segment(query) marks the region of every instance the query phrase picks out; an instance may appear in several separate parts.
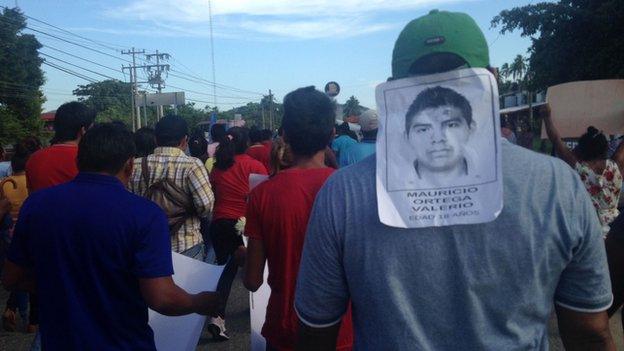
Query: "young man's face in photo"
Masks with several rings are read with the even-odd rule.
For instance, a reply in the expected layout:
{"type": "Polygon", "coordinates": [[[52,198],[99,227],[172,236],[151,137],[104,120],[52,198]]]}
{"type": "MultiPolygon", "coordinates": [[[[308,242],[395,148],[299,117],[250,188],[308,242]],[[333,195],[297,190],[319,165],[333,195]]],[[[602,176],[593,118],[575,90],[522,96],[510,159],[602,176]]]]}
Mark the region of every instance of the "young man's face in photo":
{"type": "Polygon", "coordinates": [[[408,132],[408,140],[415,154],[419,169],[428,169],[429,171],[440,172],[450,170],[461,164],[464,157],[463,152],[463,146],[469,140],[470,134],[470,127],[458,108],[451,106],[443,106],[439,107],[426,109],[415,115],[411,122],[408,132]]]}

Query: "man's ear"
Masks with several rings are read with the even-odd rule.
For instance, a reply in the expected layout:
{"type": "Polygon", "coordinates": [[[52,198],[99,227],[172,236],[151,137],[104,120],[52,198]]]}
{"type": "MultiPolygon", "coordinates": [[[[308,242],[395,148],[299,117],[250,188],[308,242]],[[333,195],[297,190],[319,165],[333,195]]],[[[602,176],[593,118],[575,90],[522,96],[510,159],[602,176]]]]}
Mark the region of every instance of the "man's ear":
{"type": "Polygon", "coordinates": [[[492,73],[495,77],[495,78],[498,82],[499,74],[498,69],[496,67],[488,66],[486,69],[492,73]]]}
{"type": "Polygon", "coordinates": [[[87,128],[83,127],[81,127],[76,136],[76,139],[79,140],[83,137],[86,132],[87,128]]]}
{"type": "Polygon", "coordinates": [[[131,158],[127,160],[124,166],[123,172],[128,178],[128,180],[131,176],[133,172],[134,164],[134,157],[131,157],[131,158]]]}
{"type": "Polygon", "coordinates": [[[469,130],[471,134],[474,133],[477,127],[477,125],[475,121],[473,119],[469,125],[469,130]]]}
{"type": "Polygon", "coordinates": [[[182,140],[181,138],[180,144],[180,148],[184,150],[187,148],[188,144],[188,136],[184,136],[182,140]]]}
{"type": "Polygon", "coordinates": [[[132,176],[134,165],[134,157],[130,157],[124,164],[124,165],[120,171],[114,176],[121,181],[124,186],[127,186],[132,176]]]}

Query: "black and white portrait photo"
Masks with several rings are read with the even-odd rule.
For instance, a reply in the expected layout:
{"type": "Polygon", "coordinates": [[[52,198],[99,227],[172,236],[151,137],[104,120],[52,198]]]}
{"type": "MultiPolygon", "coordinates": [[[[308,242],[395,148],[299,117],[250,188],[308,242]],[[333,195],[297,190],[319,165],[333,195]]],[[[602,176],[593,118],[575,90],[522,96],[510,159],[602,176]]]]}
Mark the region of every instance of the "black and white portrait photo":
{"type": "Polygon", "coordinates": [[[466,176],[475,171],[475,166],[471,156],[467,152],[465,148],[476,126],[472,117],[472,107],[466,98],[452,89],[436,86],[422,91],[410,106],[405,116],[405,134],[414,157],[413,166],[418,179],[432,179],[439,178],[454,179],[466,176]]]}
{"type": "Polygon", "coordinates": [[[420,77],[412,77],[382,84],[377,89],[377,99],[381,126],[378,138],[377,177],[380,214],[391,215],[393,223],[400,227],[447,225],[449,223],[471,223],[483,217],[483,210],[490,207],[477,201],[482,197],[483,203],[494,203],[493,208],[502,207],[502,198],[499,121],[498,116],[498,94],[493,76],[488,71],[477,69],[467,69],[456,72],[420,77]],[[445,217],[462,210],[463,216],[445,217]]]}

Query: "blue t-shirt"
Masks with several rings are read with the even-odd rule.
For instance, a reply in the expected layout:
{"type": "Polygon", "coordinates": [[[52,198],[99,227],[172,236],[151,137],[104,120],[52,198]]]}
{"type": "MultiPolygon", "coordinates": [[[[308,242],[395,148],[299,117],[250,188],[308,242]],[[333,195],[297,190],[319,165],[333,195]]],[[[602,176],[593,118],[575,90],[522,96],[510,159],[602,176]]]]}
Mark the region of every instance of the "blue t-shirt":
{"type": "Polygon", "coordinates": [[[376,148],[375,140],[362,140],[360,143],[354,144],[348,147],[341,153],[339,163],[340,167],[345,167],[349,165],[357,163],[369,156],[375,154],[376,148]]]}
{"type": "Polygon", "coordinates": [[[333,150],[338,158],[339,158],[341,153],[347,148],[352,145],[357,144],[358,142],[352,138],[346,135],[341,135],[334,139],[331,145],[332,150],[333,150]]]}
{"type": "Polygon", "coordinates": [[[604,311],[611,305],[612,297],[603,239],[599,222],[586,190],[575,172],[560,160],[526,150],[503,141],[504,210],[496,220],[486,224],[414,229],[392,228],[379,223],[375,190],[375,156],[335,173],[319,193],[310,219],[297,284],[295,306],[300,318],[310,326],[319,327],[335,324],[346,310],[349,299],[352,304],[356,350],[548,350],[547,324],[555,303],[572,310],[587,312],[604,311]]]}
{"type": "Polygon", "coordinates": [[[6,161],[4,162],[0,162],[0,179],[8,176],[11,175],[11,163],[6,161]]]}
{"type": "Polygon", "coordinates": [[[148,309],[139,289],[139,278],[153,278],[173,275],[170,239],[166,215],[156,204],[128,192],[118,179],[104,175],[81,173],[71,182],[34,193],[26,200],[20,212],[8,258],[17,265],[34,268],[38,292],[42,349],[48,350],[155,350],[153,333],[148,324],[148,309]]]}

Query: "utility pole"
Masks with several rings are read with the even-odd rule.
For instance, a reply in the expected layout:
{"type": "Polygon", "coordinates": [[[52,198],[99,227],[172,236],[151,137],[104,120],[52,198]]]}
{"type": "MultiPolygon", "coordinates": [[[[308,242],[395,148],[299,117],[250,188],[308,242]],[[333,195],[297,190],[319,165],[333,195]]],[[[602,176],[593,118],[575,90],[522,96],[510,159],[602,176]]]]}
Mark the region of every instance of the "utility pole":
{"type": "Polygon", "coordinates": [[[274,121],[273,117],[274,113],[273,99],[273,95],[271,89],[269,89],[269,97],[270,101],[269,106],[270,110],[269,113],[269,122],[270,128],[273,133],[274,130],[274,124],[273,126],[274,121]]]}
{"type": "Polygon", "coordinates": [[[211,120],[215,120],[216,118],[217,107],[216,84],[216,71],[215,62],[214,47],[213,28],[213,24],[212,9],[211,0],[208,0],[209,22],[210,33],[211,53],[212,73],[213,95],[213,103],[214,105],[211,120]]]}
{"type": "Polygon", "coordinates": [[[134,132],[139,128],[141,128],[140,107],[136,100],[138,91],[138,81],[136,71],[136,54],[143,54],[146,52],[143,50],[137,52],[133,46],[132,50],[126,51],[122,51],[122,54],[132,55],[132,66],[122,66],[122,70],[128,69],[130,73],[130,78],[132,86],[131,89],[131,98],[132,110],[131,114],[132,118],[132,127],[134,132]]]}
{"type": "MultiPolygon", "coordinates": [[[[162,74],[170,70],[170,65],[160,63],[161,60],[167,61],[170,57],[170,55],[166,53],[160,53],[157,49],[155,54],[149,54],[145,55],[147,60],[151,61],[154,57],[156,61],[156,65],[147,65],[148,77],[148,81],[152,86],[156,88],[159,93],[161,93],[164,86],[164,79],[162,78],[162,74]]],[[[163,118],[163,108],[160,104],[157,108],[157,115],[158,119],[163,118]]]]}
{"type": "Polygon", "coordinates": [[[261,102],[261,108],[262,124],[262,128],[265,129],[266,129],[265,118],[265,108],[262,100],[261,102]]]}

